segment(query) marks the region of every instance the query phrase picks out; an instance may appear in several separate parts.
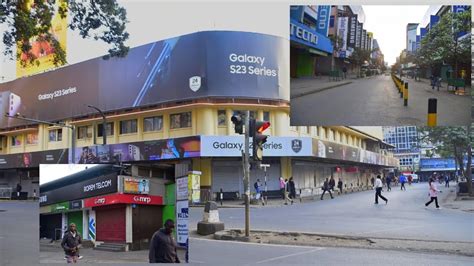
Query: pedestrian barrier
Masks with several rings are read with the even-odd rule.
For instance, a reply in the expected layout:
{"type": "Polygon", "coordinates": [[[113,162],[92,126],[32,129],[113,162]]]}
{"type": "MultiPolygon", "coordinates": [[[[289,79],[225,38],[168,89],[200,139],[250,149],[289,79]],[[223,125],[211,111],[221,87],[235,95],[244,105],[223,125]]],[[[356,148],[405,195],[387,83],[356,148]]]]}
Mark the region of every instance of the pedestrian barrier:
{"type": "Polygon", "coordinates": [[[332,70],[334,71],[330,71],[329,74],[330,80],[338,81],[338,80],[342,79],[342,72],[339,70],[332,70]]]}
{"type": "Polygon", "coordinates": [[[12,188],[10,187],[0,187],[0,198],[5,199],[9,199],[11,198],[12,188]]]}
{"type": "Polygon", "coordinates": [[[435,127],[437,124],[437,99],[435,98],[430,98],[428,101],[428,110],[427,125],[431,127],[435,127]]]}
{"type": "Polygon", "coordinates": [[[404,106],[407,106],[408,104],[408,82],[405,82],[404,87],[403,94],[404,102],[404,106]]]}

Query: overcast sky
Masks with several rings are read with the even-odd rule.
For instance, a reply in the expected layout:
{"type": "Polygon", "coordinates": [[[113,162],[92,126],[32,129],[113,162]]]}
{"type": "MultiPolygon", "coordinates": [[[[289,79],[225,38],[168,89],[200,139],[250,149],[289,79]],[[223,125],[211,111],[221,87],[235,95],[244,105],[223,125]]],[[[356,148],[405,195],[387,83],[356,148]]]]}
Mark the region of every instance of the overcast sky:
{"type": "Polygon", "coordinates": [[[385,57],[385,61],[388,62],[389,66],[396,62],[396,57],[399,56],[401,51],[406,48],[406,27],[408,23],[420,23],[429,7],[426,5],[396,5],[392,6],[386,5],[362,5],[366,16],[364,27],[369,32],[374,32],[374,38],[377,40],[382,52],[385,57]]]}
{"type": "Polygon", "coordinates": [[[92,164],[40,164],[40,185],[44,184],[51,181],[76,173],[85,170],[85,169],[97,166],[92,164]]]}

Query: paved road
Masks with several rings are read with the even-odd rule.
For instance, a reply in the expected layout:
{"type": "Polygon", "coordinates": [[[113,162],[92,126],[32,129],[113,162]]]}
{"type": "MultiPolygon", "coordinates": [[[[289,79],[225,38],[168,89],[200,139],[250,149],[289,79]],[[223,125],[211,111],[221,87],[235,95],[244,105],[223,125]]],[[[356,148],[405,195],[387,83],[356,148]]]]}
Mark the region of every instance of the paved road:
{"type": "Polygon", "coordinates": [[[454,95],[446,92],[446,88],[442,88],[440,92],[432,90],[426,82],[415,82],[409,79],[409,98],[408,107],[404,107],[397,90],[390,76],[381,75],[357,80],[350,84],[297,98],[291,100],[291,124],[296,126],[301,125],[350,125],[367,126],[426,125],[428,98],[438,98],[438,125],[468,125],[471,121],[471,97],[454,95]]]}
{"type": "Polygon", "coordinates": [[[39,207],[37,202],[1,202],[0,203],[0,266],[17,265],[37,265],[39,256],[39,244],[38,240],[39,232],[39,207]]]}
{"type": "Polygon", "coordinates": [[[210,240],[191,238],[190,243],[190,263],[195,264],[228,265],[263,264],[306,265],[472,265],[473,257],[430,254],[396,251],[343,248],[306,247],[298,246],[274,245],[210,240]]]}
{"type": "MultiPolygon", "coordinates": [[[[424,209],[424,204],[428,199],[427,183],[421,183],[407,186],[407,191],[401,191],[397,188],[393,188],[391,192],[382,192],[389,200],[388,205],[382,204],[374,205],[374,191],[365,191],[344,195],[331,200],[328,196],[324,201],[314,201],[286,206],[271,206],[259,208],[250,208],[251,229],[285,231],[308,232],[357,236],[410,239],[436,240],[474,242],[474,214],[457,210],[447,209],[436,210],[432,204],[429,209],[424,209]]],[[[219,217],[225,224],[226,228],[244,228],[244,208],[237,209],[219,209],[219,217]]],[[[190,228],[195,230],[198,221],[202,219],[203,208],[190,208],[190,228]]],[[[446,193],[440,195],[441,207],[446,193]]],[[[450,189],[455,190],[454,185],[450,189]]]]}

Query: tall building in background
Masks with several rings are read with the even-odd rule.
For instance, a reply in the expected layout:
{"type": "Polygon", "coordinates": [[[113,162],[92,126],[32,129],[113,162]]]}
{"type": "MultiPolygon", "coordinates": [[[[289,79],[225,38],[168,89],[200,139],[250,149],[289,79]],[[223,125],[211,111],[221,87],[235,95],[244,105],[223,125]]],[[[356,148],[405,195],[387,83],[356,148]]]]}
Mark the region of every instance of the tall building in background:
{"type": "Polygon", "coordinates": [[[417,29],[419,24],[417,23],[408,23],[406,29],[406,49],[408,53],[412,53],[416,51],[416,41],[417,29]]]}
{"type": "Polygon", "coordinates": [[[394,157],[398,158],[400,162],[400,170],[416,171],[417,170],[421,154],[420,152],[419,137],[419,133],[416,126],[401,126],[397,127],[383,127],[383,141],[394,146],[392,150],[394,154],[394,157]]]}

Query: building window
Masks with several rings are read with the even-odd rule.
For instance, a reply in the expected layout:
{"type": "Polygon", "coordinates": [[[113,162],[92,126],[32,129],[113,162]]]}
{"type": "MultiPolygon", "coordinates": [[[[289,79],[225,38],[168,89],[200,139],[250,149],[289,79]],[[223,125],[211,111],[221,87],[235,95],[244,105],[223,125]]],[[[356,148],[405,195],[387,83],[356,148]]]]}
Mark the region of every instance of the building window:
{"type": "Polygon", "coordinates": [[[137,119],[131,119],[133,120],[128,120],[120,121],[120,134],[127,134],[136,133],[137,131],[137,119]]]}
{"type": "Polygon", "coordinates": [[[53,130],[49,130],[49,141],[51,142],[62,141],[62,129],[55,129],[53,130]]]}
{"type": "Polygon", "coordinates": [[[227,125],[226,112],[225,110],[219,110],[217,111],[218,113],[218,126],[225,126],[227,125]]]}
{"type": "MultiPolygon", "coordinates": [[[[233,113],[233,115],[241,115],[239,116],[243,119],[241,120],[245,120],[246,111],[238,110],[234,110],[233,113]]],[[[250,111],[250,119],[255,119],[255,111],[250,111]]]]}
{"type": "Polygon", "coordinates": [[[20,135],[14,135],[16,136],[11,136],[11,142],[12,140],[11,146],[21,146],[22,144],[22,138],[21,140],[22,136],[20,135]]]}
{"type": "Polygon", "coordinates": [[[92,136],[92,127],[90,126],[79,126],[77,129],[77,139],[82,139],[91,138],[92,136]]]}
{"type": "Polygon", "coordinates": [[[38,133],[36,132],[32,133],[30,133],[26,134],[26,144],[38,144],[38,133]]]}
{"type": "MultiPolygon", "coordinates": [[[[106,136],[113,136],[114,134],[114,124],[113,122],[109,122],[107,123],[106,124],[106,136]]],[[[102,137],[103,135],[103,124],[98,124],[97,127],[97,135],[98,137],[102,137]]]]}
{"type": "Polygon", "coordinates": [[[157,131],[161,131],[163,128],[163,116],[156,116],[152,117],[144,118],[144,132],[157,131]]]}
{"type": "Polygon", "coordinates": [[[270,121],[270,112],[266,111],[264,111],[263,114],[263,120],[266,121],[270,121]]]}
{"type": "Polygon", "coordinates": [[[183,128],[191,127],[191,112],[186,112],[184,113],[174,114],[170,115],[171,124],[170,128],[172,129],[183,128]]]}

